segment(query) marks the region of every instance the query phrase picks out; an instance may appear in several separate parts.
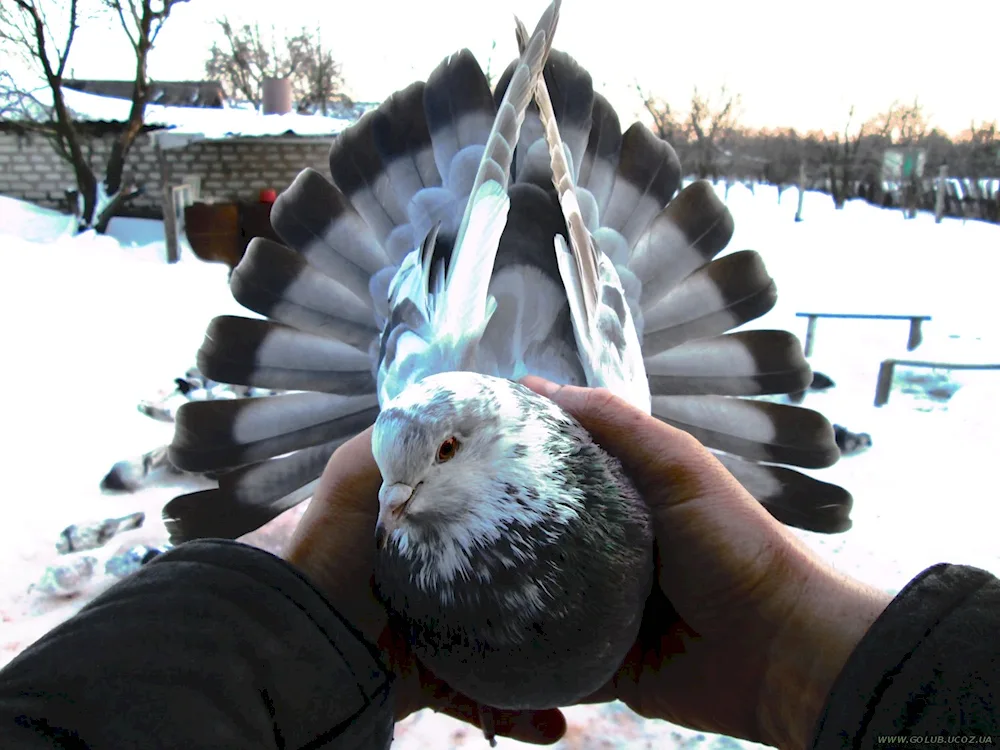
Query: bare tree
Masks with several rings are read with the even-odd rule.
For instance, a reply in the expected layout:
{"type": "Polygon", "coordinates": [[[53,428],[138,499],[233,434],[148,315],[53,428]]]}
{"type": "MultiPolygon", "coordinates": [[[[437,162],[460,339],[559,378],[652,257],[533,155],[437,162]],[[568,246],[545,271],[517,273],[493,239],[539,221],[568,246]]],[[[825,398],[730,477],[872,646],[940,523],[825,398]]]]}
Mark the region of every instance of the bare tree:
{"type": "Polygon", "coordinates": [[[672,146],[680,161],[683,175],[690,174],[693,170],[690,158],[687,127],[683,119],[674,111],[666,100],[651,94],[643,89],[637,80],[635,84],[637,92],[653,122],[652,131],[659,137],[667,142],[672,146]]]}
{"type": "Polygon", "coordinates": [[[207,76],[219,80],[230,94],[259,107],[262,101],[263,81],[268,78],[290,79],[297,110],[301,112],[319,111],[326,114],[330,104],[350,101],[343,93],[343,81],[340,64],[334,59],[332,51],[323,46],[320,34],[303,29],[280,40],[274,28],[265,36],[258,24],[236,26],[226,17],[217,22],[224,38],[212,44],[205,66],[207,76]]]}
{"type": "Polygon", "coordinates": [[[830,182],[830,190],[836,209],[842,209],[852,193],[857,174],[861,146],[866,133],[866,124],[862,125],[853,131],[854,106],[849,111],[843,134],[835,133],[823,136],[823,142],[830,182]]]}
{"type": "Polygon", "coordinates": [[[85,152],[85,140],[64,97],[63,82],[74,39],[84,13],[78,0],[13,0],[12,4],[0,5],[0,39],[8,43],[45,83],[36,89],[17,83],[10,74],[0,81],[0,94],[31,129],[47,138],[60,156],[70,164],[75,174],[78,199],[76,209],[81,229],[92,227],[103,233],[118,208],[136,191],[121,189],[124,167],[130,148],[141,131],[148,97],[147,60],[157,36],[174,5],[188,0],[101,0],[102,7],[115,13],[135,52],[135,81],[129,117],[114,144],[106,167],[104,184],[100,186],[89,156],[85,152]],[[61,10],[63,17],[59,27],[53,19],[61,10]],[[48,88],[48,102],[40,92],[48,88]]]}
{"type": "Polygon", "coordinates": [[[135,62],[131,108],[126,124],[113,145],[108,164],[105,184],[108,195],[115,196],[123,195],[121,191],[124,166],[129,151],[142,130],[145,110],[149,97],[148,56],[164,23],[175,5],[188,0],[103,0],[104,4],[116,14],[134,52],[135,62]]]}
{"type": "Polygon", "coordinates": [[[690,141],[695,152],[697,174],[701,179],[710,175],[714,178],[718,177],[718,160],[737,132],[740,104],[740,96],[731,94],[723,84],[716,96],[712,98],[702,95],[695,86],[686,123],[690,141]]]}
{"type": "Polygon", "coordinates": [[[343,83],[340,64],[335,60],[331,51],[323,46],[321,32],[317,31],[316,38],[304,31],[299,36],[292,39],[297,54],[301,60],[299,70],[300,74],[293,79],[293,92],[298,101],[298,111],[303,112],[319,112],[325,116],[331,104],[342,101],[349,103],[349,99],[342,93],[343,83]]]}
{"type": "Polygon", "coordinates": [[[653,132],[676,148],[676,144],[686,141],[686,123],[678,116],[664,99],[653,96],[644,90],[637,81],[635,85],[639,96],[645,108],[653,120],[653,132]]]}
{"type": "Polygon", "coordinates": [[[746,135],[747,146],[751,154],[763,158],[763,179],[776,187],[780,204],[783,191],[799,180],[801,170],[807,157],[805,142],[793,128],[776,128],[757,131],[746,135]]]}
{"type": "Polygon", "coordinates": [[[962,133],[956,145],[956,155],[959,162],[957,166],[961,173],[967,205],[976,218],[984,218],[994,222],[1000,221],[1000,195],[992,186],[992,181],[984,178],[1000,178],[1000,137],[996,121],[977,123],[973,120],[968,131],[962,133]]]}

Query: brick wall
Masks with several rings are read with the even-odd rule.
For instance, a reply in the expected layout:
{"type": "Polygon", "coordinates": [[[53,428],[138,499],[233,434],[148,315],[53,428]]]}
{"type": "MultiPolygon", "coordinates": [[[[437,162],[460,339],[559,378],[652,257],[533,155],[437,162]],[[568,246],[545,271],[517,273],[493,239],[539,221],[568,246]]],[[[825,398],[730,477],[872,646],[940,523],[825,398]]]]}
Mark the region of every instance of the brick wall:
{"type": "MultiPolygon", "coordinates": [[[[302,169],[310,166],[328,175],[327,159],[330,143],[329,138],[272,140],[247,138],[194,143],[182,149],[166,151],[173,184],[179,184],[184,175],[194,175],[201,178],[202,198],[254,200],[261,188],[285,189],[302,169]]],[[[71,167],[59,158],[46,140],[38,136],[0,133],[0,194],[59,209],[65,209],[65,189],[76,186],[71,167]]],[[[159,175],[155,152],[150,137],[143,134],[137,141],[129,155],[125,173],[137,184],[143,186],[146,192],[131,203],[131,208],[140,212],[158,213],[161,209],[159,175]]],[[[98,175],[102,177],[113,135],[87,139],[86,150],[98,175]]]]}

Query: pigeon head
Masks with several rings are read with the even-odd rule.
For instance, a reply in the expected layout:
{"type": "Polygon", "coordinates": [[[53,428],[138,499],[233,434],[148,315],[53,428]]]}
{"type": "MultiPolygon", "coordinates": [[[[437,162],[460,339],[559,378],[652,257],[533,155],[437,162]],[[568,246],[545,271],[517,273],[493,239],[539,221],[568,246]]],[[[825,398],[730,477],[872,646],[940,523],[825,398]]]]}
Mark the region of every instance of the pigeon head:
{"type": "Polygon", "coordinates": [[[525,527],[548,521],[567,521],[567,509],[551,503],[538,488],[547,473],[539,470],[548,462],[545,451],[549,433],[546,427],[557,428],[555,421],[538,422],[539,402],[550,403],[513,382],[471,372],[452,372],[425,377],[386,404],[375,423],[371,449],[383,477],[376,540],[383,553],[404,557],[426,584],[443,584],[470,570],[475,552],[496,543],[511,526],[525,527]]]}

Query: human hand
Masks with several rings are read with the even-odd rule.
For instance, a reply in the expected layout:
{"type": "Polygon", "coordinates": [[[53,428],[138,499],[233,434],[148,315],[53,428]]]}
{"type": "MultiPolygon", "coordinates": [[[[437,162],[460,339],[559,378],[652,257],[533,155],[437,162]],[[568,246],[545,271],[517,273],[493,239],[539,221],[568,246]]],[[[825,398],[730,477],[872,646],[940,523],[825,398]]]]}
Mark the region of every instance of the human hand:
{"type": "Polygon", "coordinates": [[[371,452],[371,432],[370,428],[339,448],[330,459],[311,502],[296,529],[285,553],[286,560],[304,572],[348,621],[381,650],[386,666],[397,676],[393,688],[394,714],[396,722],[423,708],[431,708],[496,734],[538,744],[550,744],[559,740],[565,732],[565,719],[560,711],[506,711],[482,707],[475,701],[456,691],[428,671],[414,656],[402,637],[389,627],[387,613],[373,593],[372,582],[376,549],[375,532],[381,476],[371,452]],[[483,721],[488,721],[491,726],[483,727],[483,721]]]}
{"type": "Polygon", "coordinates": [[[642,412],[605,390],[560,386],[532,376],[520,382],[552,400],[582,423],[600,446],[619,459],[651,510],[656,538],[659,585],[648,598],[640,634],[615,677],[585,703],[621,700],[640,715],[782,747],[805,748],[834,681],[856,645],[892,597],[841,575],[815,557],[788,528],[777,522],[695,438],[642,412]]]}

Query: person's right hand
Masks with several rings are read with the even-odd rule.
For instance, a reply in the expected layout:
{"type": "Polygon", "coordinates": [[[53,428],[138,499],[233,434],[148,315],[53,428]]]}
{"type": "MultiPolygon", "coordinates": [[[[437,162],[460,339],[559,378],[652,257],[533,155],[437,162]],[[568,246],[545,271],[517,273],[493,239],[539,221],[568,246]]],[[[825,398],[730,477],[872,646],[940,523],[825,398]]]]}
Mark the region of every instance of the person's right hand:
{"type": "Polygon", "coordinates": [[[695,438],[646,414],[605,390],[561,386],[530,376],[520,382],[552,400],[578,420],[604,449],[618,458],[651,510],[657,544],[658,586],[648,600],[639,637],[612,681],[585,702],[620,700],[640,715],[786,748],[805,748],[834,682],[852,651],[892,597],[841,575],[817,559],[790,530],[774,519],[695,438]]]}

